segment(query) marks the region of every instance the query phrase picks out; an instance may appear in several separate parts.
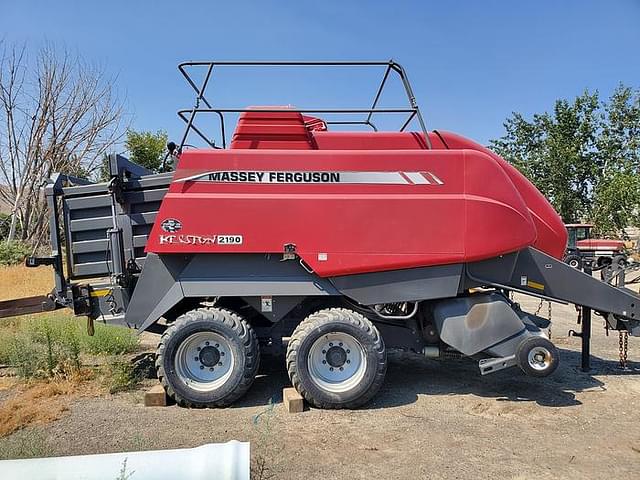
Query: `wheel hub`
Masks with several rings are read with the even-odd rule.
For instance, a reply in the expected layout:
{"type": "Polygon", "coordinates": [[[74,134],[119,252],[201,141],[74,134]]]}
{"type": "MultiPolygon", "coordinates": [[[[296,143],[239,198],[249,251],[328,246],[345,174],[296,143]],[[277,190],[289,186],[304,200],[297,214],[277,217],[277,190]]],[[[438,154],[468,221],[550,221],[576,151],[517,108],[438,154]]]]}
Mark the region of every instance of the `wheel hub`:
{"type": "Polygon", "coordinates": [[[547,369],[551,365],[552,357],[550,352],[546,348],[542,347],[535,347],[529,352],[528,357],[528,361],[530,366],[535,369],[541,371],[547,369]]]}
{"type": "Polygon", "coordinates": [[[334,347],[330,347],[326,354],[326,359],[328,363],[331,367],[338,368],[344,365],[347,359],[346,351],[342,348],[337,346],[332,346],[334,347]]]}
{"type": "Polygon", "coordinates": [[[317,339],[310,349],[308,359],[311,378],[317,385],[323,389],[334,393],[345,392],[357,385],[364,376],[367,366],[364,348],[353,336],[343,332],[331,332],[317,339]]]}
{"type": "Polygon", "coordinates": [[[199,357],[199,361],[206,367],[213,367],[217,365],[220,360],[221,356],[219,351],[216,347],[212,346],[206,346],[200,350],[199,357]]]}
{"type": "Polygon", "coordinates": [[[227,339],[220,334],[209,331],[200,331],[191,335],[182,342],[175,353],[174,365],[178,378],[192,389],[204,392],[210,392],[222,387],[232,374],[235,361],[231,345],[227,339]]]}

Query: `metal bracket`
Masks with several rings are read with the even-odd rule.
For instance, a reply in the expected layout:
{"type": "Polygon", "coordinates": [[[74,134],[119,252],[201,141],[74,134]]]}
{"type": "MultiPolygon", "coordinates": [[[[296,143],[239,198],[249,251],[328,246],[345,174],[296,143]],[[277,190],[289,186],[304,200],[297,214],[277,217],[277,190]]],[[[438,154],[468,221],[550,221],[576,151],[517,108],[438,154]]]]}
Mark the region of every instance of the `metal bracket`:
{"type": "Polygon", "coordinates": [[[508,368],[517,364],[515,355],[510,355],[512,356],[495,358],[481,359],[478,363],[481,375],[486,375],[503,369],[508,368]]]}

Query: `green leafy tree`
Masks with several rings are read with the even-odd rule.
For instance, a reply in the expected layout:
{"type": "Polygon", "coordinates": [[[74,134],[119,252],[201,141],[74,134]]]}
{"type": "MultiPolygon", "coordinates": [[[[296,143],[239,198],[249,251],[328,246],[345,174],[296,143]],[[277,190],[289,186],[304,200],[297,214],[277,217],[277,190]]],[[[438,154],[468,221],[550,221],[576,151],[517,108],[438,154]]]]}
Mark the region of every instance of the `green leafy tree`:
{"type": "MultiPolygon", "coordinates": [[[[160,172],[165,155],[168,136],[165,131],[160,130],[155,133],[148,131],[137,131],[129,129],[126,133],[125,146],[129,154],[129,159],[138,164],[145,167],[153,172],[160,172]]],[[[109,178],[108,163],[108,156],[104,154],[99,174],[101,180],[106,182],[109,178]]]]}
{"type": "Polygon", "coordinates": [[[158,131],[155,133],[147,131],[140,131],[128,130],[126,136],[125,145],[130,154],[130,160],[155,172],[160,170],[165,153],[168,137],[167,133],[163,131],[158,131]]]}
{"type": "Polygon", "coordinates": [[[609,102],[604,108],[604,120],[601,134],[598,141],[598,148],[601,159],[602,169],[594,194],[594,202],[591,218],[601,231],[608,232],[622,231],[628,225],[640,226],[640,92],[634,92],[631,88],[621,85],[614,92],[609,102]]]}
{"type": "Polygon", "coordinates": [[[638,209],[640,194],[640,179],[638,175],[640,166],[640,93],[620,84],[607,102],[601,102],[597,92],[591,93],[586,91],[572,101],[561,99],[556,101],[552,113],[535,114],[530,121],[520,114],[514,113],[504,124],[506,132],[504,136],[490,142],[490,147],[523,172],[551,202],[564,220],[570,222],[586,219],[594,221],[602,232],[617,233],[629,225],[637,225],[640,221],[638,209]]]}

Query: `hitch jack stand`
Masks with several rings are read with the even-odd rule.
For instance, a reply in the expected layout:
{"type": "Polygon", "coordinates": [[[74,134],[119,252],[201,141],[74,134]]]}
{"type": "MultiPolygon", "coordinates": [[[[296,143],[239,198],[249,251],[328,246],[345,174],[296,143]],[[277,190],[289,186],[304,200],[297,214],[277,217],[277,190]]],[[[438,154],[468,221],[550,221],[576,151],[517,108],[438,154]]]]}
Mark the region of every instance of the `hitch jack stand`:
{"type": "MultiPolygon", "coordinates": [[[[582,307],[581,340],[581,368],[583,372],[587,372],[591,370],[590,365],[590,351],[591,329],[591,308],[587,307],[582,307]]],[[[590,276],[592,275],[592,267],[591,262],[586,262],[584,266],[584,273],[590,276]]]]}
{"type": "Polygon", "coordinates": [[[591,327],[591,308],[587,307],[582,307],[582,330],[580,335],[581,339],[581,368],[583,372],[587,372],[591,370],[590,365],[590,349],[591,327]]]}
{"type": "MultiPolygon", "coordinates": [[[[591,328],[591,315],[592,311],[591,308],[584,306],[580,306],[580,311],[578,319],[578,323],[581,324],[581,332],[577,332],[573,330],[568,331],[570,336],[579,337],[581,338],[581,370],[584,372],[588,372],[591,370],[590,365],[590,350],[591,328]]],[[[592,267],[590,262],[587,262],[584,267],[584,272],[588,275],[592,275],[592,267]]]]}

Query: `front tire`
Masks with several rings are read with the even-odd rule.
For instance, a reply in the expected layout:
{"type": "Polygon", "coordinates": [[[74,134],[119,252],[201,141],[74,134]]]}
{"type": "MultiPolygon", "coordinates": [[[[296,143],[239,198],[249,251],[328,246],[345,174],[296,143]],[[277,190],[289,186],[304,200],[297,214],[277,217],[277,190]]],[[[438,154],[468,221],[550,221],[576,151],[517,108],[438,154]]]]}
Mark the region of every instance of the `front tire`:
{"type": "Polygon", "coordinates": [[[200,308],[181,315],[163,334],[157,351],[156,364],[159,379],[169,396],[182,406],[189,407],[223,407],[229,405],[246,393],[254,380],[258,369],[260,356],[257,338],[251,326],[237,314],[227,310],[215,308],[200,308]]]}
{"type": "Polygon", "coordinates": [[[383,383],[387,365],[386,352],[382,338],[372,322],[358,313],[345,309],[333,308],[319,311],[311,315],[298,325],[289,341],[286,358],[289,377],[296,390],[311,404],[319,408],[356,408],[368,402],[377,392],[383,383]]]}
{"type": "Polygon", "coordinates": [[[555,345],[545,337],[537,336],[529,336],[522,341],[518,346],[516,352],[516,360],[518,365],[527,376],[538,377],[545,377],[550,375],[557,369],[559,362],[559,353],[555,345]]]}

